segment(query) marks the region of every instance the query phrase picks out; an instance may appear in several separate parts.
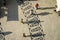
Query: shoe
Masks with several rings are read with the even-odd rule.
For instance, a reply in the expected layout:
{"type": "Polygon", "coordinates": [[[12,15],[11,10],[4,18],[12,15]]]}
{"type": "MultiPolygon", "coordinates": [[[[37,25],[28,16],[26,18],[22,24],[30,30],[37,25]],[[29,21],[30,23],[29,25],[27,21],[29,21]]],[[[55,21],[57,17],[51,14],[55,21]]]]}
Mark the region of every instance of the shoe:
{"type": "Polygon", "coordinates": [[[23,33],[23,37],[26,37],[25,33],[23,33]]]}
{"type": "Polygon", "coordinates": [[[57,11],[55,10],[54,10],[55,12],[57,11]]]}
{"type": "Polygon", "coordinates": [[[54,12],[58,13],[55,9],[54,12]]]}

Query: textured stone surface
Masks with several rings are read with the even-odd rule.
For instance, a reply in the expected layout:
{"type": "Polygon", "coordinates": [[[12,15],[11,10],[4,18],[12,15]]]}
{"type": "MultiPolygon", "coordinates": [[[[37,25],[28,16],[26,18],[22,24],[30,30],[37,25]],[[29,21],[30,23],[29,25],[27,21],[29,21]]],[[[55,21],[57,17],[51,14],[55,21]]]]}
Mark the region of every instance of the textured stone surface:
{"type": "MultiPolygon", "coordinates": [[[[45,36],[45,40],[60,40],[60,16],[57,15],[59,14],[53,11],[55,8],[51,8],[53,9],[45,9],[43,10],[39,9],[37,10],[38,14],[44,12],[50,13],[48,14],[43,15],[45,14],[43,14],[39,15],[40,20],[45,22],[41,22],[41,23],[43,27],[44,32],[46,35],[45,36]]],[[[19,5],[18,6],[18,16],[19,20],[17,21],[7,21],[7,16],[4,16],[4,17],[0,19],[1,24],[2,22],[2,26],[4,30],[5,31],[9,31],[13,33],[10,34],[5,36],[5,39],[8,40],[31,40],[30,37],[25,37],[27,38],[23,37],[23,33],[26,33],[28,35],[29,34],[29,30],[27,25],[26,24],[22,24],[21,22],[21,18],[25,18],[23,14],[22,15],[22,11],[19,5]]],[[[55,7],[56,1],[54,0],[37,0],[39,1],[37,1],[32,2],[31,0],[32,4],[34,4],[31,6],[33,6],[38,2],[40,6],[41,7],[45,7],[43,8],[48,7],[55,7]]],[[[12,5],[10,3],[11,2],[8,3],[9,5],[7,5],[7,9],[10,4],[11,7],[12,5]]],[[[14,6],[14,3],[17,3],[15,2],[17,1],[13,0],[14,1],[13,3],[12,0],[11,1],[13,4],[14,6]]],[[[15,7],[11,8],[12,9],[15,7]]],[[[15,9],[15,11],[16,11],[16,10],[15,9]]],[[[13,11],[12,10],[12,12],[13,12],[13,11]]],[[[6,13],[6,12],[5,11],[5,13],[6,13]]],[[[8,13],[8,12],[7,11],[7,13],[8,13]]]]}

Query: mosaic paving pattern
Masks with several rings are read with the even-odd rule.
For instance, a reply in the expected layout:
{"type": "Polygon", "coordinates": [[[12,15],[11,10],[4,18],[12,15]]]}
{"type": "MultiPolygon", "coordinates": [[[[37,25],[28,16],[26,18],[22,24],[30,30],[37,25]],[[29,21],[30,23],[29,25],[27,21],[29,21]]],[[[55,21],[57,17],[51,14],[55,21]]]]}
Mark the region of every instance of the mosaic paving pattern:
{"type": "Polygon", "coordinates": [[[5,40],[5,37],[2,32],[3,32],[3,30],[0,24],[0,40],[5,40]]]}
{"type": "MultiPolygon", "coordinates": [[[[26,2],[25,0],[24,4],[21,4],[21,9],[23,12],[23,13],[26,18],[25,20],[28,22],[28,26],[30,33],[31,40],[46,40],[44,38],[44,34],[43,29],[41,23],[39,19],[39,16],[38,18],[35,14],[35,16],[30,14],[31,9],[33,8],[34,9],[31,5],[33,5],[29,2],[26,2]]],[[[36,13],[36,12],[35,11],[35,13],[36,13]]]]}

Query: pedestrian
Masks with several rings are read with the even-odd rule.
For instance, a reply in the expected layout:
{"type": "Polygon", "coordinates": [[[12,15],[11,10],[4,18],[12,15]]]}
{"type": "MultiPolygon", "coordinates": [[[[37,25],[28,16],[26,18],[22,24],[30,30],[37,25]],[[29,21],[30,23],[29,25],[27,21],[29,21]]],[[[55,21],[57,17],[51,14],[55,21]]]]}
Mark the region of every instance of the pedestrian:
{"type": "Polygon", "coordinates": [[[34,14],[33,9],[31,9],[30,14],[34,14]]]}
{"type": "Polygon", "coordinates": [[[30,14],[35,14],[36,12],[36,11],[33,7],[30,11],[30,14]]]}
{"type": "Polygon", "coordinates": [[[38,9],[39,5],[40,4],[36,3],[35,8],[38,9]]]}
{"type": "Polygon", "coordinates": [[[56,0],[57,4],[56,3],[57,7],[56,10],[53,11],[60,12],[60,0],[56,0]]]}

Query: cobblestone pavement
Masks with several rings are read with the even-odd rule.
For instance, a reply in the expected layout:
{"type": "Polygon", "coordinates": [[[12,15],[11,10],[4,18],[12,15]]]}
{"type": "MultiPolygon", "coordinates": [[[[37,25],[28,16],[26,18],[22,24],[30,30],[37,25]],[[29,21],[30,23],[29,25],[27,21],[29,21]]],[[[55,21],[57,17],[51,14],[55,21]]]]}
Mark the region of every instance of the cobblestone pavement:
{"type": "MultiPolygon", "coordinates": [[[[36,10],[38,14],[37,15],[38,15],[40,21],[43,21],[41,22],[42,28],[43,28],[44,34],[46,34],[45,37],[44,36],[45,40],[60,40],[60,29],[59,29],[60,28],[60,16],[58,16],[58,13],[57,13],[53,11],[55,8],[56,1],[55,0],[38,0],[38,1],[30,1],[32,4],[33,7],[38,2],[40,6],[39,6],[40,9],[36,10]],[[47,7],[49,7],[47,8],[47,7]]],[[[11,0],[8,2],[7,7],[5,10],[3,10],[7,15],[9,15],[10,19],[13,18],[15,19],[15,15],[17,16],[18,15],[18,20],[7,20],[8,16],[5,16],[1,18],[0,20],[4,32],[8,31],[8,32],[13,32],[5,36],[5,38],[6,40],[31,40],[31,38],[30,37],[23,37],[23,33],[26,33],[28,35],[31,33],[29,32],[28,25],[27,24],[23,24],[21,23],[21,18],[27,19],[25,18],[25,16],[23,15],[23,13],[21,9],[20,5],[17,4],[17,2],[14,0],[13,1],[11,0]],[[11,11],[11,13],[13,13],[11,16],[9,15],[10,11],[11,11]],[[17,12],[18,9],[18,12],[17,12]],[[15,15],[12,15],[15,14],[15,15]],[[14,3],[12,4],[12,3],[14,3]],[[14,5],[12,6],[12,5],[14,5]],[[11,10],[11,9],[13,9],[11,10]],[[15,7],[16,7],[16,8],[15,7]],[[15,9],[14,9],[15,8],[15,9]]],[[[26,21],[26,20],[23,20],[26,21]]]]}
{"type": "Polygon", "coordinates": [[[5,37],[3,33],[3,28],[1,27],[1,23],[0,25],[0,40],[5,40],[5,37]]]}
{"type": "MultiPolygon", "coordinates": [[[[23,12],[23,13],[26,18],[25,20],[27,21],[22,23],[27,23],[30,34],[29,34],[31,38],[31,40],[44,40],[44,34],[43,29],[38,16],[36,15],[35,16],[31,13],[30,12],[33,8],[33,12],[35,15],[37,13],[34,7],[30,5],[32,5],[32,2],[31,4],[28,0],[27,2],[24,2],[24,4],[21,4],[21,8],[23,12]]],[[[23,19],[24,19],[24,18],[23,17],[23,19]]]]}

